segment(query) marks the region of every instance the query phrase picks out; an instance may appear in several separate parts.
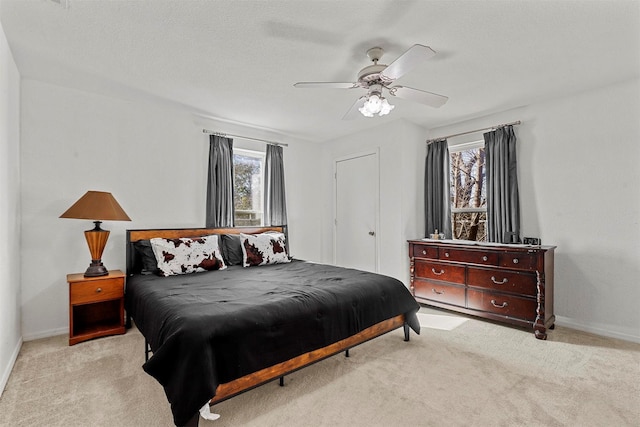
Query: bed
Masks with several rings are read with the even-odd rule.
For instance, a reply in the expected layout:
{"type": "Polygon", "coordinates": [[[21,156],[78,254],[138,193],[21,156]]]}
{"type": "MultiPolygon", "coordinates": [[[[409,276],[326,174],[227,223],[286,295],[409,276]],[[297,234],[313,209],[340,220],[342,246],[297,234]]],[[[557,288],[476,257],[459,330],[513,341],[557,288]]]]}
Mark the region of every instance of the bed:
{"type": "Polygon", "coordinates": [[[199,411],[207,402],[212,405],[275,379],[282,381],[285,375],[343,351],[348,355],[349,348],[398,328],[404,328],[404,340],[408,341],[410,328],[419,334],[420,327],[415,314],[420,307],[401,281],[385,276],[357,270],[291,259],[286,249],[286,229],[282,227],[240,227],[217,229],[200,228],[127,230],[127,280],[125,298],[128,326],[133,320],[145,339],[145,352],[154,354],[143,364],[143,369],[163,386],[173,414],[175,425],[197,426],[199,411]],[[175,261],[181,258],[180,250],[208,254],[188,265],[184,261],[177,267],[175,261]],[[151,272],[154,261],[161,268],[151,272]],[[208,245],[206,250],[196,245],[208,245]]]}

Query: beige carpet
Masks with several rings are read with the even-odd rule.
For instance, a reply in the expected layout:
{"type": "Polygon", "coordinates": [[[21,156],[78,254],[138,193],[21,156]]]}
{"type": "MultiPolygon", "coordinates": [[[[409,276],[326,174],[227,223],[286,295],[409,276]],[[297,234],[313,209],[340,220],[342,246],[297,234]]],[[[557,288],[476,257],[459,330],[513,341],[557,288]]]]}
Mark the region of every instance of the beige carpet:
{"type": "MultiPolygon", "coordinates": [[[[474,319],[464,321],[438,318],[444,313],[433,310],[423,310],[422,322],[433,322],[434,328],[424,327],[420,337],[413,334],[409,344],[402,341],[402,331],[396,331],[352,349],[350,358],[339,355],[286,377],[286,385],[282,388],[273,382],[215,406],[212,410],[223,415],[218,421],[200,421],[201,427],[253,426],[640,426],[640,345],[596,336],[560,327],[551,332],[547,341],[536,340],[530,332],[474,319]]],[[[122,336],[99,339],[68,347],[66,335],[25,343],[0,402],[0,426],[172,426],[172,420],[168,404],[160,386],[140,368],[144,358],[142,336],[135,329],[122,336]]]]}

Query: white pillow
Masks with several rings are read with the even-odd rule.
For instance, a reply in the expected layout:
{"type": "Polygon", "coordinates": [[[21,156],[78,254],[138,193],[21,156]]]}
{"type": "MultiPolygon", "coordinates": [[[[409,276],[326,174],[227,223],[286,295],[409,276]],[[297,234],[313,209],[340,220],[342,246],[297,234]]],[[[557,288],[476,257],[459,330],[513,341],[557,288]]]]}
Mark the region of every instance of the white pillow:
{"type": "Polygon", "coordinates": [[[156,238],[150,239],[151,246],[158,262],[158,268],[160,273],[165,276],[185,274],[222,269],[226,268],[219,246],[217,235],[210,235],[201,237],[168,239],[166,238],[156,238]]]}
{"type": "Polygon", "coordinates": [[[255,234],[255,235],[240,233],[240,237],[243,256],[243,267],[264,265],[268,264],[287,263],[291,261],[288,255],[286,247],[285,236],[283,233],[271,233],[255,234]]]}

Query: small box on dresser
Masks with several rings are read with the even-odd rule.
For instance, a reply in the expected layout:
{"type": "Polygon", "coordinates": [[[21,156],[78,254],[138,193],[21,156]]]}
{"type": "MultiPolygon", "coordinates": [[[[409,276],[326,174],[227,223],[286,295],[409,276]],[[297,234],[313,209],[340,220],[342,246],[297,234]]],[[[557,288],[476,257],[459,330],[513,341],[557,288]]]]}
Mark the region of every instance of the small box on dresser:
{"type": "Polygon", "coordinates": [[[67,280],[69,287],[69,346],[80,342],[99,337],[125,333],[124,302],[124,296],[125,274],[119,270],[111,270],[108,275],[93,277],[85,277],[83,273],[67,274],[67,280]]]}
{"type": "Polygon", "coordinates": [[[544,246],[487,244],[459,241],[422,239],[409,241],[411,291],[418,302],[429,305],[523,327],[532,328],[537,339],[547,339],[547,329],[553,329],[555,320],[553,309],[554,246],[544,246]]]}

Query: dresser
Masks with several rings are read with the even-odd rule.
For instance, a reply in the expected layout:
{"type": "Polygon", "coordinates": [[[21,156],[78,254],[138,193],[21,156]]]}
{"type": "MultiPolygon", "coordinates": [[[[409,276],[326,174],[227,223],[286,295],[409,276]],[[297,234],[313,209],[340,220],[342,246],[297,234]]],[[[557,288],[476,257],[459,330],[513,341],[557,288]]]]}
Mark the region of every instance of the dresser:
{"type": "Polygon", "coordinates": [[[410,274],[410,289],[418,302],[433,306],[514,325],[533,329],[536,339],[547,339],[547,329],[553,329],[555,318],[553,311],[554,246],[508,245],[447,240],[409,240],[410,274]]]}

